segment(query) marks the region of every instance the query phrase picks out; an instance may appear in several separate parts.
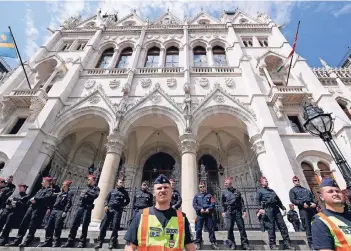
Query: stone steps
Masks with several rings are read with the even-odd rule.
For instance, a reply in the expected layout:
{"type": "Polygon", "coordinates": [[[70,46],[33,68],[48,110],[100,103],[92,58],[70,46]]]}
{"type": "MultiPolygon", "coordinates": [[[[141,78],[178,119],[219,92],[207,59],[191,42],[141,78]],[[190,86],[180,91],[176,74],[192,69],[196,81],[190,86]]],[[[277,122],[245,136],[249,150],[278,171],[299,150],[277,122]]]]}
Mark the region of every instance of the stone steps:
{"type": "MultiPolygon", "coordinates": [[[[267,231],[263,233],[259,231],[247,231],[248,238],[250,243],[251,250],[269,250],[268,241],[268,236],[267,231]]],[[[307,245],[305,234],[304,232],[291,232],[289,234],[292,242],[292,246],[297,250],[310,250],[307,245]]],[[[45,232],[42,228],[36,231],[36,237],[31,246],[23,249],[25,251],[50,250],[54,250],[57,248],[39,248],[35,247],[41,242],[44,242],[45,236],[45,232]]],[[[94,247],[99,234],[99,231],[88,231],[87,243],[86,248],[81,250],[95,250],[94,247]]],[[[217,242],[220,250],[229,250],[224,244],[225,239],[226,241],[227,233],[224,231],[217,231],[216,234],[217,242]]],[[[204,240],[203,250],[211,250],[207,232],[203,232],[203,242],[204,240]]],[[[123,238],[126,231],[119,231],[119,241],[118,250],[123,250],[125,242],[123,238]]],[[[108,244],[111,233],[112,232],[108,231],[103,245],[103,249],[98,249],[102,251],[108,250],[108,244]]],[[[62,233],[62,243],[63,245],[66,241],[70,230],[65,229],[62,233]]],[[[279,244],[280,248],[283,249],[281,234],[277,231],[277,244],[279,244]]],[[[21,250],[17,247],[1,247],[0,250],[7,250],[11,251],[16,250],[21,250]]],[[[235,231],[234,234],[236,241],[239,246],[240,243],[240,237],[239,232],[235,231]]],[[[16,235],[18,230],[13,230],[10,235],[10,242],[16,235]]],[[[68,248],[63,250],[68,250],[77,251],[81,248],[68,248]]],[[[81,236],[80,235],[80,231],[78,231],[77,237],[81,236]]],[[[76,240],[76,245],[78,245],[78,240],[76,240]]],[[[195,233],[192,234],[195,236],[195,233]]]]}

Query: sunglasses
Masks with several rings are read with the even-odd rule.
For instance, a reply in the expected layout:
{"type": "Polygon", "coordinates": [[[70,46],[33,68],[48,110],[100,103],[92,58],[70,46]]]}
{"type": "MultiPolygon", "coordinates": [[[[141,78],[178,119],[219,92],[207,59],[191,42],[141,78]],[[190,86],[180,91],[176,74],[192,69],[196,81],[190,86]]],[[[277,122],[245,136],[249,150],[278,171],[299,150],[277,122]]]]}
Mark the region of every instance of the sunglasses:
{"type": "Polygon", "coordinates": [[[206,186],[199,186],[199,188],[204,188],[206,186]]]}
{"type": "Polygon", "coordinates": [[[296,182],[300,180],[298,180],[293,180],[293,182],[296,182]]]}

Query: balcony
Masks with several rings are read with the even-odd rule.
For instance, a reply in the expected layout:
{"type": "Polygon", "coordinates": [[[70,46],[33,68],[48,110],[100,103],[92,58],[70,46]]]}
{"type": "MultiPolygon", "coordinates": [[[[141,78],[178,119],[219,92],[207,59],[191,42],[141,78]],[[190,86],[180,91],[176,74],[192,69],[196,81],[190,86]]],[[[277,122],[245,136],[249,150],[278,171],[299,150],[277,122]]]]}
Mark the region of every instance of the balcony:
{"type": "Polygon", "coordinates": [[[230,74],[231,76],[236,75],[241,75],[241,71],[239,68],[224,66],[214,66],[212,67],[191,67],[191,73],[196,74],[230,74]]]}
{"type": "Polygon", "coordinates": [[[308,92],[306,88],[301,86],[273,86],[270,91],[269,96],[269,101],[270,103],[274,103],[276,102],[278,98],[282,98],[282,103],[285,104],[300,104],[302,103],[310,97],[312,97],[312,94],[308,92]]]}
{"type": "Polygon", "coordinates": [[[42,89],[36,90],[20,89],[16,89],[18,90],[13,90],[9,95],[5,95],[4,97],[4,101],[9,101],[14,107],[21,108],[28,108],[30,107],[32,103],[32,99],[35,98],[40,99],[43,103],[44,101],[45,104],[48,99],[47,93],[42,89]]]}
{"type": "Polygon", "coordinates": [[[97,76],[102,75],[106,76],[107,75],[111,76],[118,75],[126,75],[128,74],[130,69],[126,68],[119,68],[107,69],[94,68],[90,69],[86,69],[82,72],[81,76],[97,76]]]}
{"type": "Polygon", "coordinates": [[[183,73],[184,68],[182,67],[162,67],[156,68],[156,67],[154,68],[137,68],[137,69],[136,73],[139,74],[179,74],[183,73]]]}

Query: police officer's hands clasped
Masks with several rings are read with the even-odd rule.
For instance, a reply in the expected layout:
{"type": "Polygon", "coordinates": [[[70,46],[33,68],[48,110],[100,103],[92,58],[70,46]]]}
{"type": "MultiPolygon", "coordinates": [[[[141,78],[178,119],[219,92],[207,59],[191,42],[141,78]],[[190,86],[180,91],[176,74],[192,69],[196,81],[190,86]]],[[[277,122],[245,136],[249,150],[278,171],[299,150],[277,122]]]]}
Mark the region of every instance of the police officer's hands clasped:
{"type": "Polygon", "coordinates": [[[265,210],[261,209],[259,211],[260,214],[264,214],[265,212],[265,210]]]}
{"type": "Polygon", "coordinates": [[[108,212],[108,206],[105,206],[104,209],[105,212],[108,212]]]}
{"type": "Polygon", "coordinates": [[[315,208],[316,208],[316,204],[315,203],[311,203],[310,207],[315,208]]]}
{"type": "Polygon", "coordinates": [[[65,218],[67,215],[67,213],[65,212],[62,213],[62,218],[65,218]]]}
{"type": "Polygon", "coordinates": [[[243,212],[243,213],[242,217],[245,218],[247,217],[247,212],[243,212]]]}

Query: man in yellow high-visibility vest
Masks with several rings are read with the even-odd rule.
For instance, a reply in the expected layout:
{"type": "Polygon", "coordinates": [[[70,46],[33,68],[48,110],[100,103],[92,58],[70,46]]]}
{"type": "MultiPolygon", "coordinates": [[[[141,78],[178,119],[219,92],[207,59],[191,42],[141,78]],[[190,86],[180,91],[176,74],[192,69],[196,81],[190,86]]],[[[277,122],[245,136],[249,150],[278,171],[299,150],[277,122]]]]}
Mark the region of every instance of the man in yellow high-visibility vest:
{"type": "Polygon", "coordinates": [[[145,208],[135,216],[124,238],[127,243],[124,251],[133,251],[138,249],[138,251],[182,251],[184,248],[187,251],[195,251],[195,247],[188,220],[184,213],[181,212],[170,207],[170,203],[172,196],[172,190],[170,184],[170,182],[166,176],[161,175],[155,180],[154,187],[154,195],[156,199],[156,203],[154,207],[145,208]]]}
{"type": "Polygon", "coordinates": [[[312,225],[312,245],[314,250],[325,251],[329,251],[333,250],[340,251],[351,251],[351,213],[345,209],[345,198],[341,190],[333,179],[327,178],[320,183],[321,200],[325,203],[325,208],[315,216],[312,225]]]}

